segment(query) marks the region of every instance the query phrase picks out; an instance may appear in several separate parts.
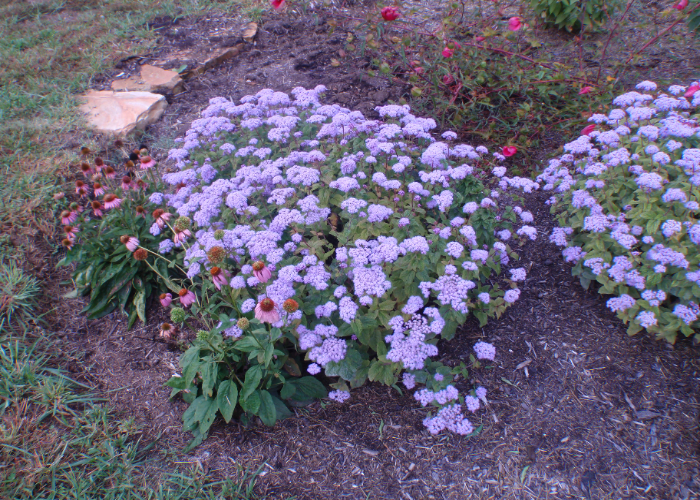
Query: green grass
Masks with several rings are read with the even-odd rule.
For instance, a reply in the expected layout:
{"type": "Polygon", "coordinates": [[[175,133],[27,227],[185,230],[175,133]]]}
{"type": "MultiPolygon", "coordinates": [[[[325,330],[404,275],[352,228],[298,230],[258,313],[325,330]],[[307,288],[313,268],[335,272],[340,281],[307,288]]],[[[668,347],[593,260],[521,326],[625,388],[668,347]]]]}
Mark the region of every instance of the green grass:
{"type": "Polygon", "coordinates": [[[83,127],[76,109],[76,95],[88,89],[95,75],[114,66],[123,57],[145,53],[155,45],[156,34],[147,23],[157,16],[178,17],[204,13],[212,9],[237,12],[242,9],[257,16],[266,3],[259,0],[0,0],[0,219],[0,498],[7,499],[245,499],[256,498],[253,491],[256,475],[241,469],[237,477],[216,482],[198,466],[163,468],[179,450],[162,449],[158,443],[147,442],[133,421],[117,418],[94,390],[73,380],[58,368],[60,360],[47,353],[60,353],[60,348],[41,324],[41,283],[31,276],[27,256],[55,247],[56,205],[51,196],[61,190],[77,158],[74,143],[98,150],[102,140],[83,127]]]}
{"type": "Polygon", "coordinates": [[[6,337],[0,338],[0,498],[25,499],[198,499],[221,498],[244,499],[254,498],[253,489],[256,475],[240,470],[238,477],[214,482],[196,465],[183,470],[162,470],[155,466],[154,443],[145,442],[133,421],[114,419],[102,400],[86,386],[73,380],[60,370],[50,367],[46,349],[52,346],[47,338],[32,343],[6,337]]]}

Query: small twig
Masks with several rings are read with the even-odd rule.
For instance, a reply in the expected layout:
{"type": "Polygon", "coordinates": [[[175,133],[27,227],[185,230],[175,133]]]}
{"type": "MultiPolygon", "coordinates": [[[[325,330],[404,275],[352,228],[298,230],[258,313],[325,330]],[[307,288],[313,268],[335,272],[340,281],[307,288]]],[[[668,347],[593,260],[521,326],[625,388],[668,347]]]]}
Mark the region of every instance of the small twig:
{"type": "Polygon", "coordinates": [[[628,2],[626,9],[615,25],[611,31],[605,45],[601,56],[601,60],[598,72],[596,78],[596,82],[599,82],[600,76],[605,60],[607,49],[613,36],[620,25],[622,21],[626,16],[636,0],[632,0],[628,2]]]}
{"type": "MultiPolygon", "coordinates": [[[[637,51],[630,55],[628,59],[625,62],[625,64],[629,64],[629,63],[634,57],[640,53],[666,33],[672,29],[678,24],[688,16],[683,17],[678,16],[680,17],[669,26],[646,43],[637,51]]],[[[700,5],[700,4],[696,4],[694,7],[687,12],[688,15],[697,9],[700,5]]]]}

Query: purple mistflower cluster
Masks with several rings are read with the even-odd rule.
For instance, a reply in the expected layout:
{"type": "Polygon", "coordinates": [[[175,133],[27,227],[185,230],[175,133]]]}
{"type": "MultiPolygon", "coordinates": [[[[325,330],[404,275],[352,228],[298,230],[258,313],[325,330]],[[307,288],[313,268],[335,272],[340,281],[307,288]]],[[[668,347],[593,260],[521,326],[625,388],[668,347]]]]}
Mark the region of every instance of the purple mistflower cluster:
{"type": "Polygon", "coordinates": [[[700,298],[697,286],[700,273],[683,271],[700,266],[700,230],[694,213],[700,206],[696,188],[700,183],[700,153],[692,139],[700,136],[700,92],[685,98],[681,86],[671,86],[666,90],[649,81],[640,83],[635,90],[616,97],[612,103],[616,107],[607,114],[593,115],[590,120],[600,126],[592,132],[564,145],[565,155],[549,160],[549,165],[537,179],[545,190],[554,193],[549,203],[559,214],[560,227],[551,232],[550,241],[562,248],[566,261],[575,264],[574,271],[587,281],[594,277],[602,284],[601,293],[614,295],[606,303],[628,325],[630,334],[645,329],[663,333],[663,337],[672,342],[678,330],[687,335],[694,333],[695,311],[693,306],[700,298]],[[652,285],[661,289],[650,291],[652,285]]]}
{"type": "MultiPolygon", "coordinates": [[[[169,155],[170,171],[162,175],[169,188],[152,196],[150,203],[182,221],[170,238],[167,229],[156,223],[161,252],[182,252],[185,270],[194,287],[215,284],[214,302],[222,297],[249,321],[270,322],[306,356],[308,374],[337,376],[339,364],[355,365],[359,352],[381,350],[376,343],[386,343],[386,360],[408,389],[424,383],[423,396],[439,409],[425,424],[432,433],[445,429],[462,434],[471,433],[473,427],[461,414],[457,390],[449,384],[449,370],[436,371],[437,337],[450,332],[474,309],[490,317],[519,298],[520,289],[501,290],[497,280],[490,279],[495,265],[502,266],[511,283],[527,279],[524,267],[505,268],[517,255],[507,244],[514,235],[533,240],[537,235],[531,212],[509,206],[520,192],[539,190],[540,182],[508,175],[500,154],[489,155],[487,148],[456,143],[457,135],[447,131],[439,141],[430,133],[438,126],[434,120],[413,115],[409,106],[388,105],[377,108],[378,120],[368,119],[361,112],[320,102],[325,86],[312,89],[294,88],[290,95],[266,88],[235,103],[223,98],[213,99],[169,155]],[[485,190],[464,199],[464,193],[478,182],[485,190]],[[437,305],[450,309],[451,320],[442,317],[437,305]],[[487,235],[479,222],[493,220],[487,235]]],[[[474,412],[485,399],[485,389],[464,398],[466,411],[474,412]]],[[[481,342],[475,349],[479,358],[494,360],[495,347],[481,342]]],[[[233,325],[224,332],[227,337],[246,337],[249,331],[233,325]]],[[[341,402],[350,397],[348,391],[336,390],[328,397],[341,402]]]]}

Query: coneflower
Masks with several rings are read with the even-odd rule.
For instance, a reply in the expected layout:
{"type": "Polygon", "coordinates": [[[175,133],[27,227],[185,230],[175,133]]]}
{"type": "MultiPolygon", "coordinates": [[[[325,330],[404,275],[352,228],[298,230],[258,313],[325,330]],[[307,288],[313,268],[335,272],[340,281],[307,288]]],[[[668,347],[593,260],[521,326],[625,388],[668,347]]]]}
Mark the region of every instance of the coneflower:
{"type": "Polygon", "coordinates": [[[89,155],[91,151],[90,150],[88,147],[84,146],[82,146],[80,151],[82,152],[80,153],[86,156],[89,155]]]}
{"type": "Polygon", "coordinates": [[[173,214],[166,212],[162,209],[156,209],[152,214],[158,226],[162,229],[170,219],[173,214]]]}
{"type": "Polygon", "coordinates": [[[122,235],[120,238],[121,243],[123,243],[127,248],[130,252],[134,252],[138,247],[140,242],[138,238],[132,236],[126,235],[122,235]]]}
{"type": "Polygon", "coordinates": [[[75,239],[75,236],[78,232],[79,230],[80,229],[74,226],[66,225],[63,228],[67,238],[73,240],[75,239]]]}
{"type": "Polygon", "coordinates": [[[68,250],[72,249],[72,248],[74,244],[74,240],[73,240],[69,238],[64,238],[62,241],[62,246],[64,247],[68,250]]]}
{"type": "Polygon", "coordinates": [[[99,200],[93,200],[91,203],[91,207],[95,216],[101,217],[103,215],[102,211],[104,208],[102,204],[99,200]]]}
{"type": "Polygon", "coordinates": [[[95,182],[93,186],[93,191],[95,196],[102,196],[105,192],[103,187],[99,182],[95,182]]]}
{"type": "Polygon", "coordinates": [[[252,266],[253,268],[253,275],[262,283],[267,282],[271,277],[271,273],[270,269],[266,266],[264,262],[260,261],[255,261],[252,266]]]}
{"type": "Polygon", "coordinates": [[[121,204],[122,200],[117,197],[116,195],[112,194],[106,194],[103,199],[105,209],[107,209],[118,208],[121,204]]]}
{"type": "Polygon", "coordinates": [[[164,293],[160,295],[159,299],[162,306],[167,308],[171,303],[172,301],[172,294],[170,293],[164,293]]]}
{"type": "Polygon", "coordinates": [[[127,160],[126,164],[125,162],[125,168],[128,170],[133,170],[135,166],[134,162],[130,160],[127,160]]]}
{"type": "Polygon", "coordinates": [[[76,194],[79,194],[79,191],[80,189],[85,187],[85,183],[81,180],[76,180],[75,183],[75,190],[76,194]]]}
{"type": "Polygon", "coordinates": [[[162,323],[160,329],[159,333],[160,337],[162,337],[168,340],[176,333],[176,329],[177,327],[168,323],[162,323]]]}
{"type": "Polygon", "coordinates": [[[100,157],[96,157],[94,161],[97,173],[98,171],[99,173],[104,166],[105,166],[103,159],[100,157]]]}
{"type": "Polygon", "coordinates": [[[69,225],[73,223],[77,219],[77,215],[74,211],[63,210],[60,216],[62,225],[69,225]]]}
{"type": "Polygon", "coordinates": [[[196,296],[193,292],[183,288],[178,293],[180,299],[181,305],[185,308],[196,302],[196,296]]]}
{"type": "Polygon", "coordinates": [[[138,179],[136,182],[136,188],[146,190],[148,186],[148,184],[144,181],[142,179],[138,179]]]}
{"type": "Polygon", "coordinates": [[[88,191],[86,187],[84,186],[77,190],[77,194],[81,197],[85,197],[88,195],[88,191]]]}
{"type": "Polygon", "coordinates": [[[255,310],[255,318],[264,323],[275,323],[279,321],[280,317],[275,302],[269,298],[265,298],[256,305],[255,310]]]}
{"type": "Polygon", "coordinates": [[[139,158],[140,162],[140,167],[142,170],[146,170],[152,168],[156,163],[154,159],[150,156],[146,155],[147,156],[142,156],[139,158]]]}
{"type": "Polygon", "coordinates": [[[132,180],[130,176],[124,176],[122,179],[121,188],[125,191],[127,191],[133,187],[132,180]]]}
{"type": "Polygon", "coordinates": [[[222,269],[218,267],[213,267],[209,270],[212,276],[212,280],[217,290],[221,290],[221,285],[228,285],[228,279],[230,275],[227,271],[222,269]]]}
{"type": "Polygon", "coordinates": [[[135,210],[137,215],[145,218],[146,211],[145,211],[144,207],[139,205],[140,206],[137,206],[135,210]]]}
{"type": "Polygon", "coordinates": [[[133,256],[135,260],[139,261],[143,261],[147,259],[148,257],[148,251],[143,248],[138,248],[137,250],[133,252],[133,256]]]}
{"type": "Polygon", "coordinates": [[[82,173],[87,177],[93,173],[93,171],[89,164],[86,162],[82,162],[80,166],[81,170],[82,173]]]}
{"type": "Polygon", "coordinates": [[[215,264],[219,264],[225,260],[226,256],[226,252],[222,247],[218,246],[214,246],[209,249],[206,255],[210,263],[215,264]]]}
{"type": "Polygon", "coordinates": [[[177,244],[182,242],[186,240],[192,235],[189,229],[181,230],[180,230],[176,227],[175,226],[174,231],[173,242],[177,244]]]}
{"type": "Polygon", "coordinates": [[[72,202],[69,207],[69,209],[77,214],[82,212],[83,211],[83,207],[81,206],[76,202],[72,202]]]}
{"type": "Polygon", "coordinates": [[[109,179],[114,179],[116,176],[116,172],[113,167],[109,166],[106,166],[103,172],[105,176],[109,179]]]}
{"type": "Polygon", "coordinates": [[[283,308],[286,312],[291,314],[292,313],[296,312],[299,308],[299,303],[294,300],[290,298],[291,299],[286,299],[283,303],[283,308]]]}

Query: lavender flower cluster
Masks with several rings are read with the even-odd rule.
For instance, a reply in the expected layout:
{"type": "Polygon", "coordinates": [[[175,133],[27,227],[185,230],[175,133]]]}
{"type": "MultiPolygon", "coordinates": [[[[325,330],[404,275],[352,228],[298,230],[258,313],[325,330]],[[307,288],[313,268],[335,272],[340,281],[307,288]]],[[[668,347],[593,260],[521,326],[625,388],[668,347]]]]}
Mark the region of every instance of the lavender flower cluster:
{"type": "Polygon", "coordinates": [[[688,87],[675,85],[664,91],[653,82],[640,82],[636,90],[616,97],[612,103],[615,107],[607,114],[595,114],[588,120],[597,125],[593,131],[565,145],[565,154],[549,161],[549,165],[536,180],[544,185],[542,189],[554,193],[549,201],[553,211],[560,211],[559,226],[551,234],[550,241],[562,248],[565,260],[574,264],[573,273],[579,275],[585,286],[592,280],[600,284],[600,293],[615,295],[607,301],[607,306],[629,325],[629,333],[633,334],[644,329],[673,343],[679,331],[687,336],[697,335],[700,312],[700,225],[697,220],[700,207],[700,93],[695,82],[688,87]]]}
{"type": "MultiPolygon", "coordinates": [[[[508,175],[503,156],[480,147],[437,141],[431,134],[436,122],[412,115],[408,106],[388,105],[376,109],[382,120],[368,120],[362,113],[319,101],[326,87],[295,88],[291,95],[266,89],[244,98],[237,104],[222,98],[214,98],[168,156],[175,171],[162,175],[171,190],[153,195],[151,201],[180,220],[191,221],[191,230],[176,227],[160,248],[182,253],[189,279],[208,284],[213,268],[219,276],[214,297],[221,293],[221,304],[236,301],[230,314],[258,318],[290,332],[297,341],[295,348],[306,355],[308,373],[339,376],[332,398],[341,402],[349,398],[349,381],[354,388],[368,377],[392,384],[402,374],[407,387],[420,383],[438,395],[452,385],[429,359],[437,354],[437,337],[449,338],[472,311],[482,321],[499,314],[519,298],[520,288],[527,279],[525,268],[512,268],[503,291],[491,275],[519,258],[507,242],[519,238],[522,244],[538,237],[530,213],[501,201],[518,199],[517,190],[529,192],[540,187],[531,180],[508,175]],[[292,313],[281,306],[290,298],[300,307],[292,313]],[[359,368],[369,363],[369,372],[359,368]],[[259,312],[264,298],[266,310],[259,312]]],[[[435,396],[428,402],[439,408],[436,415],[425,420],[432,433],[446,428],[465,435],[473,429],[461,412],[457,391],[451,388],[449,397],[435,396]]],[[[484,401],[486,390],[481,388],[463,403],[472,412],[484,401]]],[[[496,349],[479,347],[478,355],[492,360],[496,349]]]]}

